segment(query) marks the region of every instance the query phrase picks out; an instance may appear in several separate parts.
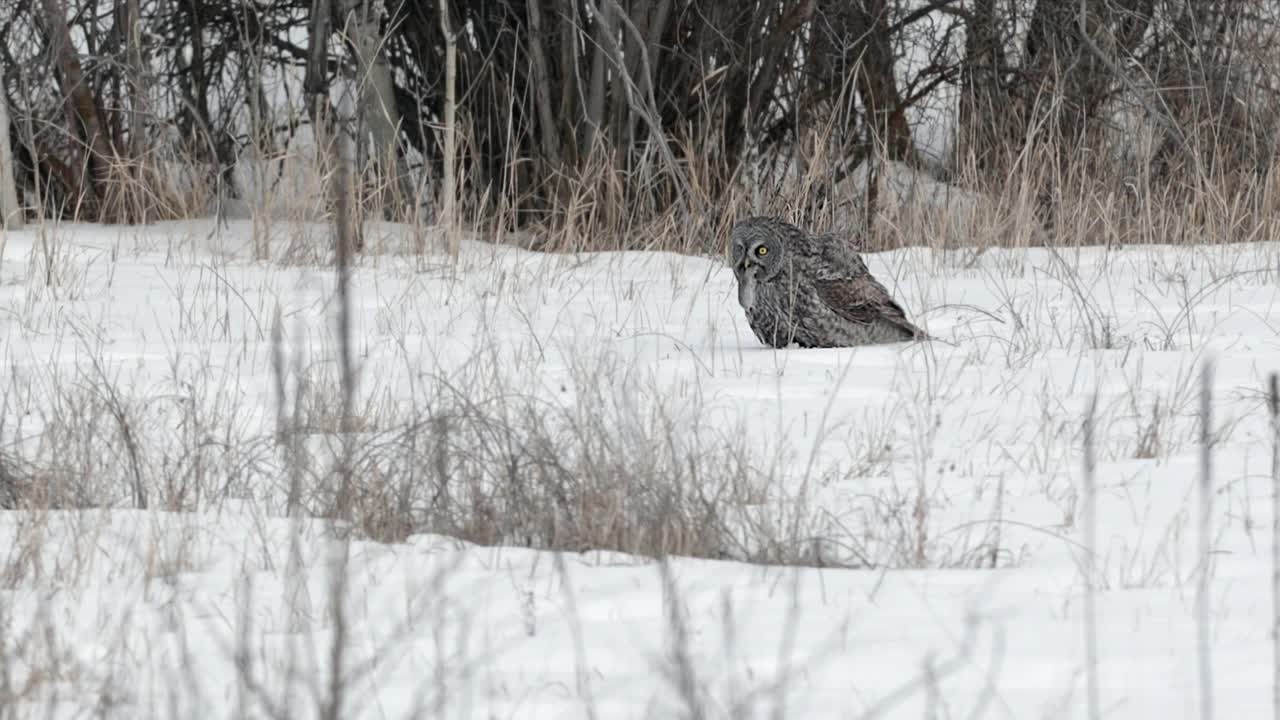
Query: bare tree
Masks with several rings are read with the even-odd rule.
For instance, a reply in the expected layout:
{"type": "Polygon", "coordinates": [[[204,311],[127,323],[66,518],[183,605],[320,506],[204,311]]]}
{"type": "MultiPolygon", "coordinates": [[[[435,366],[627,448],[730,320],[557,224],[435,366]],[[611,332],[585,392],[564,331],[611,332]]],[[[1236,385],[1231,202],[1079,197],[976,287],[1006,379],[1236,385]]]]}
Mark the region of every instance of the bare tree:
{"type": "MultiPolygon", "coordinates": [[[[9,69],[10,111],[31,133],[14,137],[17,184],[39,188],[44,211],[113,222],[159,217],[152,187],[122,198],[113,179],[148,184],[147,160],[169,150],[234,194],[238,159],[262,157],[309,129],[318,138],[354,137],[375,161],[352,168],[362,186],[388,190],[387,212],[441,192],[425,184],[455,169],[457,213],[507,227],[590,222],[593,236],[631,243],[636,225],[695,215],[741,188],[745,174],[784,168],[817,138],[827,147],[835,181],[872,153],[921,166],[915,112],[940,86],[959,91],[953,160],[997,184],[1027,147],[1047,148],[1068,164],[1121,152],[1171,181],[1182,167],[1203,173],[1263,172],[1275,155],[1278,26],[1265,0],[762,0],[446,0],[440,3],[391,3],[384,0],[283,0],[273,3],[120,0],[82,4],[70,15],[67,0],[0,0],[0,58],[9,69]],[[1117,113],[1135,108],[1156,139],[1141,155],[1117,139],[1117,113]],[[354,113],[336,114],[330,88],[358,86],[354,113]],[[14,69],[48,61],[53,74],[24,74],[19,94],[14,69]],[[266,86],[304,67],[303,88],[266,86]],[[453,133],[440,132],[453,111],[453,133]],[[453,47],[453,83],[446,58],[453,47]]],[[[255,174],[259,193],[273,178],[255,174]]]]}
{"type": "MultiPolygon", "coordinates": [[[[142,18],[138,0],[125,0],[124,13],[127,36],[127,65],[129,101],[128,146],[133,182],[141,185],[147,183],[147,156],[145,122],[147,107],[142,45],[142,18]]],[[[148,219],[148,204],[140,201],[124,211],[131,220],[145,223],[148,219]]]]}
{"type": "MultiPolygon", "coordinates": [[[[408,206],[415,194],[411,174],[400,148],[399,140],[403,120],[395,98],[394,82],[384,51],[385,39],[381,30],[381,3],[370,0],[344,0],[344,36],[349,39],[356,65],[359,90],[361,126],[367,128],[372,140],[372,155],[383,170],[393,197],[392,209],[402,209],[408,206]]],[[[393,16],[390,23],[398,22],[393,16]]]]}
{"type": "Polygon", "coordinates": [[[997,11],[997,0],[974,0],[965,21],[965,44],[962,65],[957,144],[961,155],[970,157],[982,168],[988,167],[992,155],[1010,146],[1010,97],[1004,73],[1006,67],[1005,52],[1007,38],[997,11]]]}
{"type": "Polygon", "coordinates": [[[345,273],[350,254],[363,246],[360,225],[353,207],[351,180],[348,161],[342,153],[338,127],[334,117],[330,95],[329,51],[328,47],[332,31],[333,0],[313,0],[309,25],[309,43],[304,86],[316,147],[317,165],[324,175],[334,207],[335,241],[341,272],[345,273]]]}
{"type": "Polygon", "coordinates": [[[115,154],[100,117],[99,108],[85,77],[80,58],[72,42],[63,0],[42,0],[46,29],[49,39],[50,53],[61,84],[68,123],[83,149],[82,157],[68,166],[75,179],[78,193],[74,200],[88,203],[92,211],[100,212],[110,219],[119,215],[113,208],[101,207],[106,195],[110,166],[115,154]]]}

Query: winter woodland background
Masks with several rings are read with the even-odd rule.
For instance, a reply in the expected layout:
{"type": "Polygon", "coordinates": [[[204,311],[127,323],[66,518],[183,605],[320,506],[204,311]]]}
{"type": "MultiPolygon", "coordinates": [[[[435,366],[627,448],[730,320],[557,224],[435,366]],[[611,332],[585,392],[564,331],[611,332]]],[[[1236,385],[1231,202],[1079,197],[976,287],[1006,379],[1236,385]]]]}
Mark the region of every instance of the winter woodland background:
{"type": "MultiPolygon", "coordinates": [[[[356,216],[436,223],[442,211],[488,235],[538,227],[542,245],[601,248],[655,244],[690,250],[716,250],[716,232],[689,232],[688,219],[724,219],[742,206],[785,210],[813,224],[874,214],[878,193],[852,192],[841,182],[867,159],[901,162],[958,185],[1024,201],[1048,225],[1086,195],[1115,199],[1093,209],[1119,237],[1092,235],[1090,243],[1147,241],[1168,236],[1132,221],[1152,208],[1185,207],[1192,231],[1207,221],[1198,202],[1264,204],[1276,143],[1277,12],[1266,0],[962,0],[624,1],[258,2],[5,0],[0,10],[4,91],[11,115],[9,135],[22,206],[51,216],[117,223],[192,217],[232,200],[246,213],[291,208],[322,215],[335,199],[315,183],[332,175],[331,141],[349,165],[356,216]]],[[[1230,238],[1250,237],[1248,226],[1235,228],[1230,238]]],[[[1087,238],[1052,236],[1069,245],[1087,238]]]]}

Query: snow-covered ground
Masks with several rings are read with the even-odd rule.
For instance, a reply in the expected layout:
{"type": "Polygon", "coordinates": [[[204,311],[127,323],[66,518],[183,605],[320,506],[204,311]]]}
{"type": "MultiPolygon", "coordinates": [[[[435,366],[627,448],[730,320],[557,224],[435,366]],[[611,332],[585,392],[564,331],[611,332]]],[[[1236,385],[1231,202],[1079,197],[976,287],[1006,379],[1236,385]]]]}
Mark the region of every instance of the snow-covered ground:
{"type": "MultiPolygon", "coordinates": [[[[321,437],[334,400],[333,277],[324,267],[249,262],[247,222],[211,238],[207,222],[136,227],[36,226],[0,239],[0,332],[4,452],[32,467],[80,468],[55,494],[61,504],[110,503],[113,509],[0,513],[0,706],[43,717],[316,717],[340,686],[341,718],[1039,717],[1087,717],[1086,588],[1096,590],[1097,673],[1103,717],[1193,717],[1199,713],[1197,582],[1209,571],[1207,625],[1214,708],[1219,718],[1271,717],[1271,434],[1264,396],[1268,374],[1280,368],[1280,244],[938,253],[923,247],[867,256],[869,266],[938,342],[838,350],[768,350],[749,331],[722,261],[652,253],[552,257],[477,243],[465,243],[456,270],[438,253],[414,259],[407,230],[378,226],[352,283],[361,439],[399,427],[448,386],[493,397],[514,391],[572,413],[597,400],[622,427],[596,427],[601,437],[666,437],[672,453],[713,479],[730,457],[761,485],[722,501],[741,527],[715,560],[655,560],[588,548],[562,553],[471,545],[437,535],[413,535],[401,543],[335,542],[321,522],[286,520],[287,467],[273,441],[279,405],[271,362],[277,312],[288,371],[285,406],[299,408],[321,437]],[[1199,559],[1199,373],[1212,360],[1211,566],[1199,559]],[[1097,391],[1097,552],[1084,534],[1083,419],[1097,391]],[[813,538],[806,568],[750,564],[765,537],[813,538]],[[342,682],[332,682],[334,635],[340,637],[342,682]],[[120,436],[117,411],[129,418],[130,436],[120,436]],[[123,509],[141,492],[150,509],[123,509]]],[[[277,225],[274,248],[324,229],[277,225]]]]}

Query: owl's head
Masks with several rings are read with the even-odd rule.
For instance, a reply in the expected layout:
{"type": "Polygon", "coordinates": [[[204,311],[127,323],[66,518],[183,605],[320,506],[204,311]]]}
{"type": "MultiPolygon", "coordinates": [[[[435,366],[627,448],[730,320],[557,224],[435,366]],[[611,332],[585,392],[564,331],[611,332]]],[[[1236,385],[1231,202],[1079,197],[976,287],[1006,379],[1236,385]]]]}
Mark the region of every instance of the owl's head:
{"type": "Polygon", "coordinates": [[[739,278],[750,276],[758,281],[769,282],[783,271],[786,251],[785,240],[787,235],[785,225],[778,220],[762,217],[751,217],[738,222],[732,229],[730,242],[732,266],[739,278]]]}

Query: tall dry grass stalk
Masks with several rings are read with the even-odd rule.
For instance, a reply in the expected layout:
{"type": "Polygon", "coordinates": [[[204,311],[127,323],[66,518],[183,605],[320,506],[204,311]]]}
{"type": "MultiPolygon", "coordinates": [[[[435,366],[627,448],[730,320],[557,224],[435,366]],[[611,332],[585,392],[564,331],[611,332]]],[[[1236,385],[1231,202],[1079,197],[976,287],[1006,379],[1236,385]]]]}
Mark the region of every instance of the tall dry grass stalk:
{"type": "MultiPolygon", "coordinates": [[[[1171,180],[1140,170],[1143,161],[1127,156],[1122,144],[1097,148],[1066,147],[1032,137],[998,174],[972,156],[953,156],[945,169],[930,172],[876,159],[851,169],[833,127],[815,128],[786,158],[762,158],[740,169],[728,186],[715,183],[717,170],[702,150],[703,138],[674,139],[688,188],[671,202],[667,167],[656,151],[627,166],[619,166],[616,150],[599,141],[573,171],[559,171],[554,179],[561,189],[532,222],[521,197],[497,198],[462,181],[455,201],[474,219],[481,236],[498,239],[519,228],[528,247],[551,252],[654,250],[715,255],[723,252],[729,224],[746,214],[774,214],[814,228],[846,234],[868,252],[904,247],[981,250],[993,247],[1065,247],[1252,242],[1280,234],[1280,165],[1263,163],[1252,171],[1223,172],[1210,165],[1192,166],[1171,180]]],[[[508,158],[512,174],[528,164],[526,158],[508,158]]],[[[1185,154],[1200,155],[1210,152],[1192,147],[1185,154]]]]}

